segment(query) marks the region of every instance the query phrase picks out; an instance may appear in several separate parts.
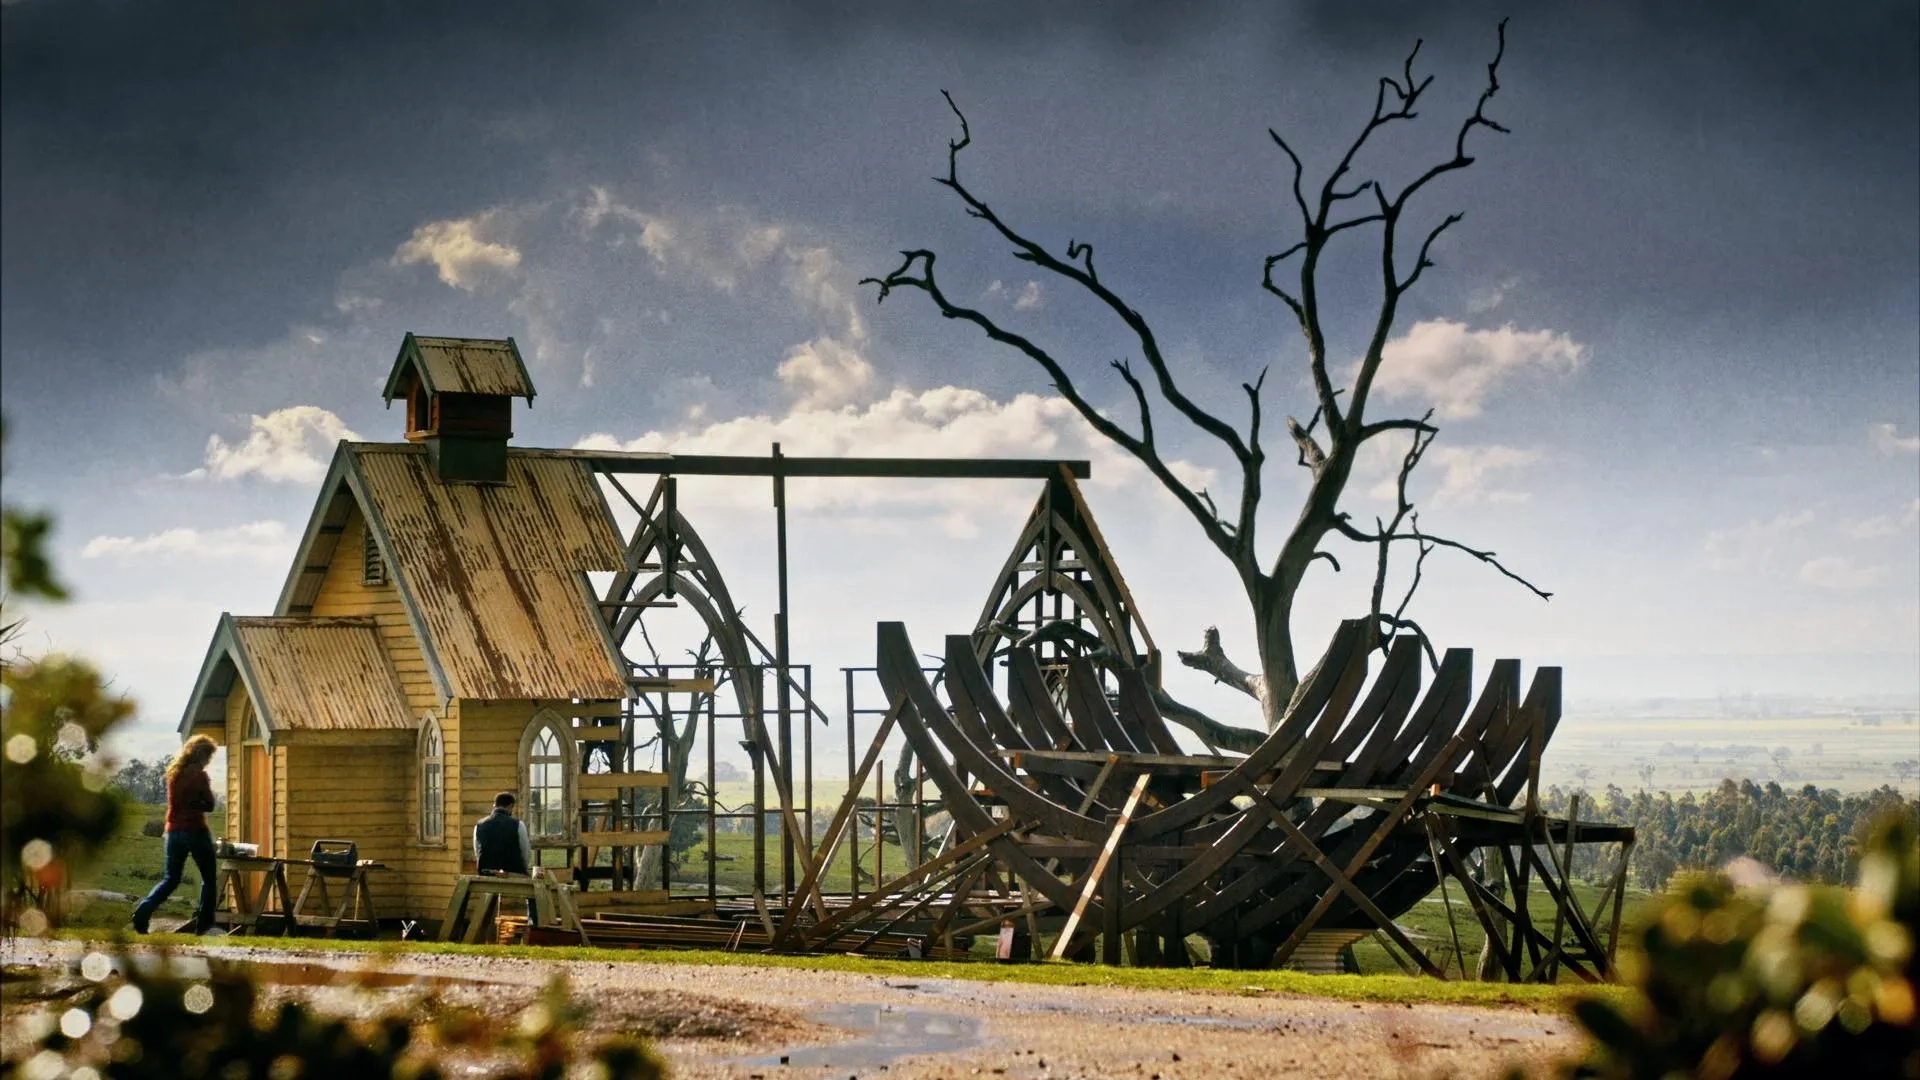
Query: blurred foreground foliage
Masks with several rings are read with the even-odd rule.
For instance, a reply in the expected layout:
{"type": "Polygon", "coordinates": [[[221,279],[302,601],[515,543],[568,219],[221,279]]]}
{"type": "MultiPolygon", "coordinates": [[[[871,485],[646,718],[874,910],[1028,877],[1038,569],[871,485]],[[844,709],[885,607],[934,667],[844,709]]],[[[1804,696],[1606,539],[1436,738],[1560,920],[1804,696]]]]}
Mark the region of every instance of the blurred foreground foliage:
{"type": "Polygon", "coordinates": [[[557,979],[542,998],[505,1023],[474,1009],[443,1006],[430,994],[350,1019],[323,1015],[294,1000],[262,1009],[256,982],[244,968],[158,954],[109,956],[95,951],[80,962],[81,988],[55,1005],[12,1017],[23,1030],[0,1066],[0,1079],[38,1080],[62,1077],[126,1080],[288,1080],[351,1077],[357,1080],[432,1080],[454,1074],[517,1080],[550,1080],[583,1075],[602,1080],[660,1080],[667,1075],[664,1064],[643,1041],[625,1037],[590,1039],[577,1029],[582,1013],[557,979]]]}
{"type": "Polygon", "coordinates": [[[1883,820],[1864,845],[1855,888],[1790,884],[1738,890],[1722,876],[1700,875],[1679,882],[1640,933],[1639,960],[1629,979],[1637,998],[1622,1007],[1591,999],[1576,1004],[1575,1016],[1593,1039],[1586,1056],[1562,1071],[1573,1077],[1724,1080],[1819,1075],[1920,1078],[1920,1026],[1916,1026],[1916,990],[1920,983],[1915,944],[1920,928],[1920,860],[1911,816],[1893,813],[1883,820]]]}
{"type": "MultiPolygon", "coordinates": [[[[56,655],[28,659],[13,653],[12,640],[20,633],[21,619],[0,616],[0,890],[0,928],[38,933],[49,926],[71,869],[89,861],[114,835],[120,823],[120,801],[109,790],[103,763],[94,755],[104,734],[133,714],[134,704],[111,691],[99,672],[82,660],[56,655]]],[[[43,548],[52,525],[49,518],[8,506],[0,510],[0,581],[5,587],[4,605],[29,596],[57,602],[67,596],[43,548]]]]}

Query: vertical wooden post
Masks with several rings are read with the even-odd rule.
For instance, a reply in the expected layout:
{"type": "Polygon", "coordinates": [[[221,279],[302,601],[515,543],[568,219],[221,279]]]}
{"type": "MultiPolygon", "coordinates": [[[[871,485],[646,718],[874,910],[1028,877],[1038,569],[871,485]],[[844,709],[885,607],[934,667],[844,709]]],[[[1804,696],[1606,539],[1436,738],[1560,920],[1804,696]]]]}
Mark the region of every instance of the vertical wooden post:
{"type": "Polygon", "coordinates": [[[707,788],[707,817],[706,826],[707,854],[707,899],[710,905],[717,902],[717,823],[718,803],[714,777],[716,770],[716,737],[717,687],[716,692],[708,695],[708,708],[706,740],[707,788]]]}
{"type": "MultiPolygon", "coordinates": [[[[790,666],[788,560],[785,472],[780,444],[775,442],[771,450],[773,497],[776,521],[777,601],[775,624],[777,735],[783,797],[790,800],[793,789],[789,670],[790,666]]],[[[794,886],[795,838],[791,835],[792,807],[784,804],[781,852],[781,889],[783,898],[791,896],[794,886]]]]}
{"type": "MultiPolygon", "coordinates": [[[[1121,920],[1121,900],[1123,889],[1121,870],[1123,858],[1121,851],[1116,847],[1107,863],[1101,885],[1103,922],[1102,933],[1102,964],[1117,966],[1123,963],[1121,920]]],[[[1109,814],[1106,823],[1115,836],[1125,827],[1117,811],[1109,814]]]]}
{"type": "Polygon", "coordinates": [[[849,900],[857,900],[861,894],[859,883],[860,870],[859,859],[857,801],[862,783],[856,776],[856,710],[854,670],[843,669],[846,721],[846,759],[848,783],[847,802],[855,807],[847,826],[850,831],[847,855],[849,874],[849,900]]]}
{"type": "MultiPolygon", "coordinates": [[[[753,886],[756,894],[764,896],[766,885],[765,830],[766,811],[765,800],[765,748],[760,745],[759,738],[765,727],[763,723],[756,722],[748,725],[749,754],[753,772],[753,790],[754,816],[752,825],[753,853],[753,886]]],[[[755,684],[750,709],[764,716],[764,666],[753,667],[755,684]]]]}

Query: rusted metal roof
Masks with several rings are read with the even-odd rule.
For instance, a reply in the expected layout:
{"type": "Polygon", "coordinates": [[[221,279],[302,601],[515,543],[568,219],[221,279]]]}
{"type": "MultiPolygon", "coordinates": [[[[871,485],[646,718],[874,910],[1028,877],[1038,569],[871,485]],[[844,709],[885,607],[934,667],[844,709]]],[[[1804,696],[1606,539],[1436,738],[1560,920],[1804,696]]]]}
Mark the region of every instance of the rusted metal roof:
{"type": "Polygon", "coordinates": [[[384,650],[374,620],[342,617],[237,617],[222,613],[180,725],[183,736],[196,728],[218,729],[224,725],[224,702],[238,683],[250,694],[269,732],[316,731],[410,731],[415,728],[398,677],[384,650]]]}
{"type": "Polygon", "coordinates": [[[623,544],[585,462],[531,450],[509,449],[507,483],[496,485],[445,484],[436,478],[424,447],[403,444],[350,444],[354,472],[405,599],[421,628],[429,656],[451,696],[480,699],[617,699],[625,696],[627,671],[601,622],[585,573],[623,569],[623,544]]]}
{"type": "Polygon", "coordinates": [[[435,393],[453,392],[525,397],[531,402],[535,391],[513,338],[485,339],[417,336],[410,333],[404,339],[385,387],[384,398],[390,402],[404,393],[404,375],[410,368],[418,373],[429,391],[435,393]]]}
{"type": "Polygon", "coordinates": [[[415,727],[397,676],[386,655],[373,620],[335,617],[231,617],[233,638],[240,651],[241,673],[271,731],[347,730],[411,730],[415,727]]]}

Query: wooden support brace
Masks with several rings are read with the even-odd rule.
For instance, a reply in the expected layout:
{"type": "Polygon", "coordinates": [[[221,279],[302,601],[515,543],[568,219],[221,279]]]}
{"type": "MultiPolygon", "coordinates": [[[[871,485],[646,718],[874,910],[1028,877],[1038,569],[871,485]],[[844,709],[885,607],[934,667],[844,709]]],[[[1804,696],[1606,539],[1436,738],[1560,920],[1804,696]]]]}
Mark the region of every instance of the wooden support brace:
{"type": "MultiPolygon", "coordinates": [[[[1461,736],[1455,734],[1440,754],[1436,755],[1406,791],[1344,868],[1344,878],[1350,886],[1350,877],[1364,866],[1378,846],[1384,842],[1428,788],[1443,762],[1456,761],[1464,744],[1461,736]]],[[[1273,964],[1284,964],[1335,901],[1336,892],[1331,890],[1322,895],[1315,905],[1274,953],[1273,964]]],[[[1265,810],[1269,819],[1284,820],[1283,808],[1274,804],[1268,791],[1260,791],[1261,799],[1257,804],[1265,810]]],[[[1431,960],[1422,967],[1431,967],[1431,960]]]]}
{"type": "Polygon", "coordinates": [[[1013,830],[1018,822],[1008,819],[950,848],[903,875],[877,887],[860,899],[836,912],[813,928],[797,928],[801,946],[823,944],[839,936],[854,919],[883,904],[888,896],[915,886],[1013,830]]]}
{"type": "MultiPolygon", "coordinates": [[[[1103,877],[1108,863],[1118,848],[1121,838],[1144,794],[1151,778],[1150,774],[1142,773],[1136,780],[1107,840],[1086,876],[1084,884],[1075,906],[1052,951],[1051,958],[1057,960],[1063,958],[1069,949],[1071,941],[1103,877]]],[[[1106,899],[1106,906],[1117,905],[1118,897],[1111,896],[1106,899]]]]}
{"type": "Polygon", "coordinates": [[[907,699],[903,693],[893,699],[863,759],[848,784],[848,792],[822,838],[817,858],[809,866],[784,913],[777,933],[771,935],[771,945],[777,949],[786,947],[797,923],[800,912],[809,903],[814,904],[824,920],[824,901],[819,895],[822,876],[843,837],[847,826],[857,812],[858,800],[866,779],[879,758],[885,741],[895,725],[907,699]]]}

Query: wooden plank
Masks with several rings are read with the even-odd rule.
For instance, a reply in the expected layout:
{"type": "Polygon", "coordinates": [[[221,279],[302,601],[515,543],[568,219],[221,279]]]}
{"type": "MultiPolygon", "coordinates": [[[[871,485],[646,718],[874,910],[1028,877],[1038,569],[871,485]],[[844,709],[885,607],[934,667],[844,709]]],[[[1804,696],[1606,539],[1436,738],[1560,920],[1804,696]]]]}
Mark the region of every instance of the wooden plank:
{"type": "Polygon", "coordinates": [[[670,900],[670,891],[665,889],[646,890],[598,891],[577,892],[572,899],[577,908],[584,910],[617,906],[658,904],[670,900]]]}
{"type": "Polygon", "coordinates": [[[1018,753],[1022,760],[1083,762],[1103,765],[1111,756],[1123,767],[1202,770],[1231,769],[1240,762],[1240,758],[1209,755],[1178,755],[1116,751],[1075,751],[1028,749],[1014,750],[996,748],[995,753],[1004,757],[1018,753]]]}
{"type": "Polygon", "coordinates": [[[880,755],[886,739],[892,730],[906,701],[905,694],[893,699],[858,768],[848,783],[848,792],[823,836],[817,858],[804,875],[792,901],[788,904],[777,932],[771,936],[775,947],[784,945],[795,926],[799,914],[809,902],[818,901],[819,881],[837,850],[846,826],[857,811],[859,795],[866,779],[880,755]]]}
{"type": "Polygon", "coordinates": [[[634,691],[644,693],[712,693],[715,688],[715,680],[707,677],[695,678],[668,678],[637,677],[629,679],[629,685],[634,691]]]}
{"type": "Polygon", "coordinates": [[[1015,819],[1006,819],[914,868],[905,874],[877,887],[857,901],[835,912],[809,932],[804,928],[799,931],[803,942],[822,947],[852,929],[848,925],[856,917],[875,907],[888,906],[887,897],[912,887],[947,870],[954,864],[1013,830],[1018,823],[1015,819]]]}
{"type": "Polygon", "coordinates": [[[616,701],[567,704],[559,707],[558,711],[575,718],[613,717],[617,718],[624,715],[624,704],[616,701]]]}
{"type": "Polygon", "coordinates": [[[571,729],[577,741],[616,741],[623,738],[623,725],[616,723],[602,723],[582,724],[571,729]]]}
{"type": "Polygon", "coordinates": [[[670,786],[671,778],[668,774],[659,772],[618,772],[614,773],[584,774],[575,777],[576,794],[583,799],[603,799],[616,796],[618,792],[628,789],[662,789],[670,786]]]}
{"type": "Polygon", "coordinates": [[[665,830],[650,830],[646,831],[603,831],[581,832],[567,846],[592,847],[617,847],[658,846],[668,843],[670,833],[665,830]]]}
{"type": "MultiPolygon", "coordinates": [[[[1085,878],[1085,884],[1064,928],[1056,942],[1051,957],[1054,961],[1062,959],[1068,950],[1074,933],[1102,879],[1107,865],[1119,845],[1122,836],[1144,794],[1151,777],[1143,773],[1136,781],[1117,818],[1111,833],[1085,878]]],[[[1111,910],[1117,903],[1118,897],[1108,896],[1104,906],[1111,910]]]]}

